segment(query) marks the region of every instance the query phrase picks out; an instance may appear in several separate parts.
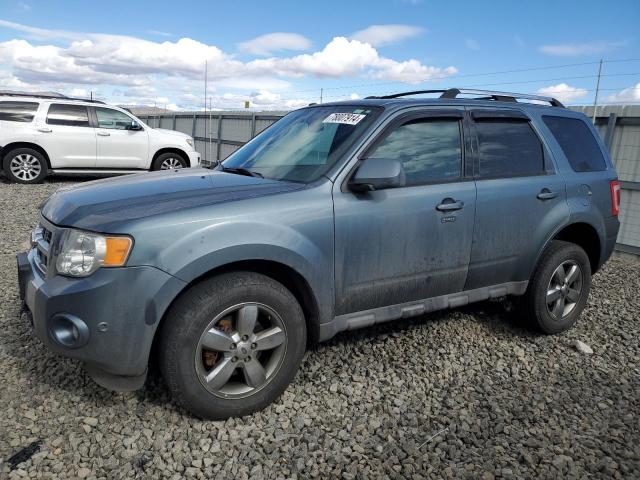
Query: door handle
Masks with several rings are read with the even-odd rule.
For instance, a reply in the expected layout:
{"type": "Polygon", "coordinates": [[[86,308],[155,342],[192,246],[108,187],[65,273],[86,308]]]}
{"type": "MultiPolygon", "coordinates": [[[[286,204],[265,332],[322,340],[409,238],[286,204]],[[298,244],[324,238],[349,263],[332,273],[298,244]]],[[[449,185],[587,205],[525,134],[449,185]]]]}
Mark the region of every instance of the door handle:
{"type": "Polygon", "coordinates": [[[464,207],[464,201],[457,201],[451,198],[444,198],[440,204],[436,206],[436,210],[443,212],[447,212],[459,210],[464,207]]]}
{"type": "Polygon", "coordinates": [[[558,196],[558,192],[553,192],[547,188],[543,188],[537,196],[538,199],[543,200],[547,200],[552,199],[558,196]]]}
{"type": "Polygon", "coordinates": [[[97,135],[102,136],[110,136],[110,133],[106,132],[99,131],[98,130],[97,135]]]}
{"type": "Polygon", "coordinates": [[[51,128],[43,127],[42,128],[38,128],[37,131],[43,133],[51,133],[52,131],[52,129],[51,128]]]}

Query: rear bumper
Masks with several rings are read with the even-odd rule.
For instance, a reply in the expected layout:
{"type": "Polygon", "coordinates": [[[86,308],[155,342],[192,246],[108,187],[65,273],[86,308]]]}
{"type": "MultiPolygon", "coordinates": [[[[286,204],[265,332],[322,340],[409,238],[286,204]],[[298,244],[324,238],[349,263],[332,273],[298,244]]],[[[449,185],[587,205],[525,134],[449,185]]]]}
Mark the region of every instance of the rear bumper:
{"type": "Polygon", "coordinates": [[[598,268],[602,266],[611,256],[615,247],[620,225],[619,221],[617,217],[610,217],[605,220],[605,241],[603,247],[601,251],[601,255],[600,264],[598,268]]]}
{"type": "MultiPolygon", "coordinates": [[[[88,278],[70,278],[58,275],[45,278],[36,267],[34,261],[35,251],[17,255],[20,295],[25,305],[32,314],[34,333],[49,349],[62,355],[80,360],[88,364],[88,369],[101,385],[118,390],[118,377],[138,377],[144,380],[151,346],[159,321],[170,303],[185,285],[182,281],[154,267],[101,268],[88,278]],[[61,341],[59,331],[61,319],[78,327],[73,333],[74,341],[65,346],[61,341]],[[112,378],[112,382],[99,380],[112,378]]],[[[127,381],[123,378],[121,384],[126,385],[127,381]]]]}

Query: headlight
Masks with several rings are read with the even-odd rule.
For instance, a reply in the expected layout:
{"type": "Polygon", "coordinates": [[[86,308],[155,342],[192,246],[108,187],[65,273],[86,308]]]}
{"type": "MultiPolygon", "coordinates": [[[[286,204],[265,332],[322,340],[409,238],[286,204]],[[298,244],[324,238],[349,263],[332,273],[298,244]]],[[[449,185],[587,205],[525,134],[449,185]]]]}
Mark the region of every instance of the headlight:
{"type": "Polygon", "coordinates": [[[62,241],[62,247],[56,262],[57,273],[77,277],[88,276],[101,267],[117,267],[125,264],[131,250],[132,244],[131,238],[122,236],[107,236],[71,229],[66,231],[65,235],[62,241]]]}
{"type": "Polygon", "coordinates": [[[186,139],[187,144],[191,146],[191,148],[195,148],[194,146],[194,142],[193,138],[190,137],[186,139]]]}

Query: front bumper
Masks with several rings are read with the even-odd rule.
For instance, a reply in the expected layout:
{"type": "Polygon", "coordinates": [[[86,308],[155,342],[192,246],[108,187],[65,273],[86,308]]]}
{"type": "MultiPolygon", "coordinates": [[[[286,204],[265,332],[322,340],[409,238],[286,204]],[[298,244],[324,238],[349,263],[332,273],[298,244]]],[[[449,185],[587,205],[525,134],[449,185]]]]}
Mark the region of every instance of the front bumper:
{"type": "Polygon", "coordinates": [[[189,163],[191,168],[196,168],[202,166],[201,163],[201,158],[200,154],[196,151],[195,150],[187,153],[187,154],[189,158],[189,163]]]}
{"type": "MultiPolygon", "coordinates": [[[[17,255],[19,285],[21,298],[32,315],[35,334],[49,349],[65,356],[83,361],[96,381],[107,388],[120,389],[128,383],[125,378],[119,383],[119,377],[140,378],[144,381],[151,345],[159,322],[170,303],[185,286],[184,282],[156,268],[148,266],[115,268],[101,268],[92,275],[84,278],[71,278],[58,275],[44,277],[35,265],[35,250],[17,255]],[[79,319],[86,327],[86,336],[79,346],[70,347],[62,344],[53,333],[56,327],[56,321],[62,317],[79,319]]],[[[129,382],[130,385],[141,386],[134,382],[129,382]]]]}

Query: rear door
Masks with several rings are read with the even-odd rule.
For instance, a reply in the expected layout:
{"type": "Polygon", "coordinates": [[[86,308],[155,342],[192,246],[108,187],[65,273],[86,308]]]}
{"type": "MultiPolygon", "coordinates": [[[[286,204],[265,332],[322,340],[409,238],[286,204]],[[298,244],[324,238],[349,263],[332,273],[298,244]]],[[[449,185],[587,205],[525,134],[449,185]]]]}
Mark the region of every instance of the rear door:
{"type": "Polygon", "coordinates": [[[364,153],[365,158],[392,158],[402,160],[408,181],[405,187],[358,193],[337,184],[334,188],[335,235],[336,315],[344,314],[434,297],[462,290],[465,282],[471,246],[476,192],[473,179],[465,174],[465,140],[462,108],[417,111],[396,117],[364,153]]]}
{"type": "Polygon", "coordinates": [[[149,143],[148,134],[144,126],[141,130],[131,130],[127,127],[135,120],[123,112],[107,107],[93,107],[96,116],[97,154],[96,167],[101,168],[124,169],[139,169],[148,168],[149,143]]]}
{"type": "Polygon", "coordinates": [[[501,108],[497,109],[471,109],[471,128],[474,134],[475,173],[477,192],[475,223],[468,276],[465,289],[472,289],[487,286],[527,280],[539,251],[557,227],[565,222],[569,215],[564,178],[556,170],[551,154],[527,116],[520,110],[501,108]]]}
{"type": "Polygon", "coordinates": [[[52,103],[47,110],[44,122],[36,126],[35,133],[35,141],[44,148],[50,159],[52,168],[94,168],[96,160],[96,137],[95,130],[90,123],[88,107],[82,105],[74,104],[52,103]]]}

